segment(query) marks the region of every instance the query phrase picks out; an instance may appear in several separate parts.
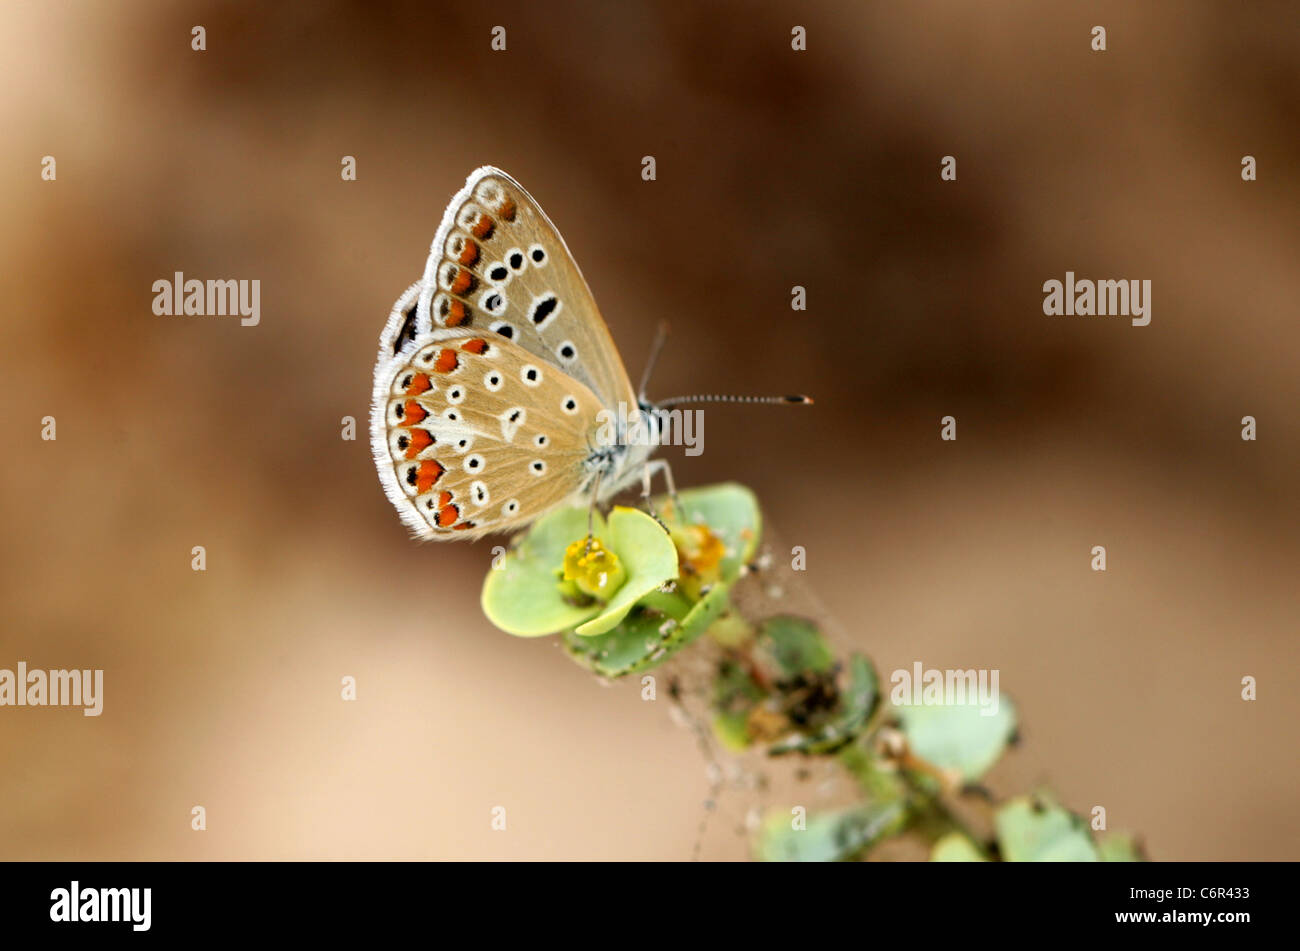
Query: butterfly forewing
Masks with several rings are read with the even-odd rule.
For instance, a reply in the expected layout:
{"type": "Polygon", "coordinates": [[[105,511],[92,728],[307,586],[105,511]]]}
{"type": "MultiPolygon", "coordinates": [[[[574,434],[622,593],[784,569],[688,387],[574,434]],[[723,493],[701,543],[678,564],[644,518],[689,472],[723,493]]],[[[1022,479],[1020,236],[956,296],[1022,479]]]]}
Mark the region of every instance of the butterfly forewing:
{"type": "Polygon", "coordinates": [[[431,248],[420,295],[420,314],[431,328],[464,328],[509,339],[535,356],[583,382],[605,406],[614,407],[622,400],[632,409],[636,402],[625,368],[582,275],[557,230],[531,196],[510,175],[490,166],[476,170],[449,206],[431,248]]]}

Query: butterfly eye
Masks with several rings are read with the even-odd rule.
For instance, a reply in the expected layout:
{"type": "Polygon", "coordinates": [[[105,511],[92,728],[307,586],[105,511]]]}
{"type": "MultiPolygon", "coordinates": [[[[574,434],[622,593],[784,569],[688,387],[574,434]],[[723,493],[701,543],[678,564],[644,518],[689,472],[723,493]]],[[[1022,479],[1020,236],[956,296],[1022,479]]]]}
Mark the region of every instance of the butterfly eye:
{"type": "Polygon", "coordinates": [[[498,314],[503,312],[507,305],[507,300],[504,294],[496,290],[485,292],[480,301],[480,306],[490,314],[498,314]]]}
{"type": "Polygon", "coordinates": [[[576,358],[577,354],[576,348],[572,342],[566,340],[557,347],[556,352],[557,356],[565,363],[570,363],[576,358]]]}
{"type": "Polygon", "coordinates": [[[562,403],[562,407],[565,413],[572,415],[578,411],[578,404],[575,398],[571,396],[567,396],[562,403]]]}
{"type": "Polygon", "coordinates": [[[519,248],[515,248],[506,253],[506,260],[511,270],[517,273],[521,272],[526,266],[527,262],[524,254],[519,248]]]}
{"type": "Polygon", "coordinates": [[[496,392],[501,389],[503,382],[501,375],[496,371],[491,371],[484,376],[484,385],[489,391],[496,392]]]}
{"type": "Polygon", "coordinates": [[[457,452],[463,453],[473,446],[473,439],[470,437],[463,437],[458,439],[455,444],[457,452]]]}
{"type": "Polygon", "coordinates": [[[466,471],[477,473],[483,471],[485,467],[485,462],[483,457],[478,454],[473,454],[466,458],[464,465],[466,471]]]}
{"type": "Polygon", "coordinates": [[[538,434],[534,439],[534,444],[539,448],[543,448],[547,445],[549,441],[547,436],[543,434],[538,434]]]}
{"type": "Polygon", "coordinates": [[[502,285],[508,282],[512,275],[509,269],[503,264],[497,263],[488,268],[487,275],[489,280],[495,284],[502,285]]]}
{"type": "Polygon", "coordinates": [[[525,365],[521,370],[521,378],[525,385],[534,387],[540,385],[542,378],[541,372],[535,365],[525,365]]]}
{"type": "Polygon", "coordinates": [[[536,476],[540,476],[544,474],[546,470],[546,463],[542,460],[534,460],[530,465],[530,471],[536,476]]]}
{"type": "Polygon", "coordinates": [[[465,393],[462,387],[458,386],[453,386],[447,390],[446,395],[447,401],[453,405],[461,403],[464,399],[465,393]]]}
{"type": "Polygon", "coordinates": [[[544,248],[539,244],[533,244],[528,251],[528,255],[535,267],[544,267],[547,261],[547,254],[544,248]]]}
{"type": "Polygon", "coordinates": [[[507,322],[501,321],[497,321],[490,325],[490,329],[494,332],[508,339],[513,339],[515,332],[515,328],[507,322]]]}
{"type": "Polygon", "coordinates": [[[503,504],[502,513],[504,517],[512,517],[518,513],[520,507],[518,500],[512,499],[503,504]]]}

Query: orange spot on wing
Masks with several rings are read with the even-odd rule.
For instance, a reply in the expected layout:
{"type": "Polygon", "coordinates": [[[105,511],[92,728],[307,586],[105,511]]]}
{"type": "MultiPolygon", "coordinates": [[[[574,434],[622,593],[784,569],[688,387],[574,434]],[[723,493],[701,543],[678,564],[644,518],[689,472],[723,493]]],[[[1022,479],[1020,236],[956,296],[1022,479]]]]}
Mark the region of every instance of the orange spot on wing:
{"type": "Polygon", "coordinates": [[[461,268],[457,273],[451,284],[450,289],[453,294],[462,295],[468,293],[474,285],[474,278],[471,272],[467,269],[461,268]]]}
{"type": "Polygon", "coordinates": [[[475,242],[466,240],[464,244],[462,251],[458,259],[458,263],[464,266],[471,266],[479,259],[479,247],[475,242]]]}
{"type": "Polygon", "coordinates": [[[486,352],[488,348],[487,342],[480,338],[474,338],[467,341],[461,346],[461,350],[471,353],[480,355],[486,352]]]}
{"type": "Polygon", "coordinates": [[[444,490],[439,493],[437,504],[439,509],[445,508],[447,506],[451,503],[453,497],[451,491],[444,490]]]}
{"type": "Polygon", "coordinates": [[[423,450],[434,443],[434,438],[427,430],[419,429],[412,429],[409,434],[408,441],[408,446],[405,457],[408,459],[413,459],[423,450]]]}
{"type": "Polygon", "coordinates": [[[430,490],[446,471],[436,460],[424,460],[418,468],[416,482],[417,493],[422,494],[430,490]]]}
{"type": "Polygon", "coordinates": [[[459,510],[455,504],[448,504],[439,510],[437,518],[438,527],[447,528],[455,524],[459,517],[459,510]]]}
{"type": "Polygon", "coordinates": [[[421,373],[417,373],[413,375],[410,383],[405,390],[406,394],[413,396],[418,395],[430,389],[431,383],[427,374],[421,373]]]}
{"type": "Polygon", "coordinates": [[[455,351],[449,348],[444,348],[440,352],[434,364],[434,370],[439,373],[449,373],[455,370],[459,365],[459,359],[455,351]]]}
{"type": "Polygon", "coordinates": [[[476,524],[472,521],[464,521],[453,526],[454,530],[465,530],[474,528],[476,524]]]}
{"type": "Polygon", "coordinates": [[[407,400],[404,405],[403,410],[403,425],[409,426],[419,423],[429,414],[416,400],[407,400]]]}
{"type": "Polygon", "coordinates": [[[457,327],[469,321],[469,314],[468,309],[462,300],[451,300],[445,322],[446,327],[457,327]]]}
{"type": "Polygon", "coordinates": [[[513,222],[515,217],[516,210],[516,206],[513,200],[508,197],[504,197],[502,204],[498,212],[501,218],[508,222],[513,222]]]}
{"type": "Polygon", "coordinates": [[[494,227],[492,219],[485,214],[481,214],[478,220],[471,229],[473,236],[481,240],[485,240],[491,237],[494,227]]]}

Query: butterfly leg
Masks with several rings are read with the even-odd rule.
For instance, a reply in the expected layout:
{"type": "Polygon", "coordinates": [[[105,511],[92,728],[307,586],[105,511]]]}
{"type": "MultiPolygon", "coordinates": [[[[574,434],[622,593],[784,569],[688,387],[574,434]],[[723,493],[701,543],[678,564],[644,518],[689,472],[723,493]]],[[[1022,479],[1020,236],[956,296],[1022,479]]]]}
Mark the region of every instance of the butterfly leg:
{"type": "Polygon", "coordinates": [[[594,537],[593,529],[594,523],[594,515],[598,504],[600,480],[603,474],[603,470],[598,470],[594,481],[591,498],[589,506],[587,524],[587,534],[584,551],[585,555],[590,553],[594,537]]]}
{"type": "Polygon", "coordinates": [[[646,505],[646,509],[667,531],[667,527],[659,516],[654,510],[650,502],[652,478],[655,473],[662,473],[673,505],[680,518],[685,513],[677,494],[669,463],[665,460],[659,459],[646,462],[642,471],[642,481],[643,485],[642,498],[646,505]]]}

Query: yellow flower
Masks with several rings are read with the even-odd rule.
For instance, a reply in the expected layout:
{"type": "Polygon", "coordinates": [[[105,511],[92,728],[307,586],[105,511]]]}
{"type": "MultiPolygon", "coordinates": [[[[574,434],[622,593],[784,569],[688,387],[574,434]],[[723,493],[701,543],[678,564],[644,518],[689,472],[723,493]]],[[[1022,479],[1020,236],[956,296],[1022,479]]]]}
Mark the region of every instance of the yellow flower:
{"type": "Polygon", "coordinates": [[[705,525],[701,524],[677,525],[671,532],[672,539],[678,551],[680,571],[680,581],[688,597],[698,601],[702,589],[717,582],[721,577],[721,561],[726,552],[725,543],[705,525]]]}
{"type": "Polygon", "coordinates": [[[607,602],[626,580],[626,571],[617,555],[605,547],[599,538],[589,537],[574,542],[566,548],[563,566],[563,581],[574,583],[582,593],[607,602]]]}

